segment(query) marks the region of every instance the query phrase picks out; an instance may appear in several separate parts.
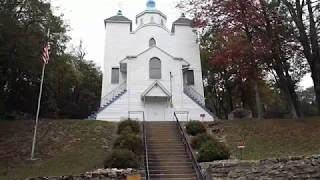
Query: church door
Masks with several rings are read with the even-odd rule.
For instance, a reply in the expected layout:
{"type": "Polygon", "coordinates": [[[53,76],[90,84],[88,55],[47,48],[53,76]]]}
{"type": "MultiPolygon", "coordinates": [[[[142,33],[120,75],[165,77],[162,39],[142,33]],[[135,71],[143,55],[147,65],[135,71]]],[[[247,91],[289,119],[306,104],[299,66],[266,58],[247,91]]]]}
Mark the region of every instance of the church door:
{"type": "Polygon", "coordinates": [[[152,98],[148,98],[146,101],[146,106],[147,114],[146,121],[164,121],[165,119],[165,110],[166,100],[167,99],[158,97],[154,97],[152,98]]]}

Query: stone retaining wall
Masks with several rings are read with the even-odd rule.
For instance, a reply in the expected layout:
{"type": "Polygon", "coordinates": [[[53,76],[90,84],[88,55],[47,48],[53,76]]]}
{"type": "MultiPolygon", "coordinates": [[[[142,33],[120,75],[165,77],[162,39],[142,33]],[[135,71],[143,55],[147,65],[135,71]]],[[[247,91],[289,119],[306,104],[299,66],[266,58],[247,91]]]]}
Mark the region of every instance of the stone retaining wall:
{"type": "Polygon", "coordinates": [[[258,161],[250,161],[228,160],[219,161],[204,163],[200,163],[206,177],[206,180],[227,180],[240,179],[238,180],[253,179],[266,180],[277,179],[275,180],[301,179],[320,180],[320,155],[314,155],[316,156],[306,157],[301,156],[299,157],[289,157],[285,158],[269,159],[258,161]]]}
{"type": "Polygon", "coordinates": [[[57,176],[53,177],[43,177],[29,178],[25,180],[126,180],[127,175],[134,174],[144,174],[144,171],[142,170],[135,170],[130,168],[126,169],[118,169],[115,168],[111,169],[99,169],[92,172],[87,172],[86,174],[80,175],[57,176]]]}

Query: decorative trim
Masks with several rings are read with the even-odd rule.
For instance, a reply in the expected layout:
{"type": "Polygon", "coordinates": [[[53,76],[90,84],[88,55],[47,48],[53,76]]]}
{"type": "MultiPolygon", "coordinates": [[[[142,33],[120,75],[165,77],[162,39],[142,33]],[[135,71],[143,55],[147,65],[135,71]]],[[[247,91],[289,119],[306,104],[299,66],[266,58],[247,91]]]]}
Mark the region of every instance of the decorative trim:
{"type": "Polygon", "coordinates": [[[144,97],[148,94],[146,93],[149,93],[151,89],[157,85],[166,93],[168,97],[172,97],[172,96],[169,91],[167,91],[165,87],[163,85],[162,86],[158,80],[155,80],[141,95],[141,99],[146,98],[144,97]]]}

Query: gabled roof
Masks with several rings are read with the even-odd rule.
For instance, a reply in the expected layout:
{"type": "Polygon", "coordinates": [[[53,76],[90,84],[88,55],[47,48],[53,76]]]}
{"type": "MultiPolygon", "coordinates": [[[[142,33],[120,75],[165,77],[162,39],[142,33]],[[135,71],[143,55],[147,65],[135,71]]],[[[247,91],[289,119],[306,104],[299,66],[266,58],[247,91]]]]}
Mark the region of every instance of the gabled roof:
{"type": "Polygon", "coordinates": [[[171,93],[165,89],[165,87],[161,85],[159,81],[158,80],[154,80],[156,81],[150,85],[141,95],[141,99],[142,99],[147,96],[154,96],[152,97],[156,96],[167,97],[171,97],[171,93]],[[153,89],[154,91],[152,94],[153,89]],[[154,90],[157,89],[159,90],[154,90]]]}
{"type": "Polygon", "coordinates": [[[120,63],[121,63],[126,60],[129,59],[136,58],[141,55],[150,50],[154,48],[157,48],[158,49],[169,56],[173,59],[176,60],[180,60],[184,62],[185,62],[186,65],[190,65],[191,64],[182,58],[180,57],[174,57],[170,54],[165,51],[157,46],[152,46],[150,47],[144,51],[143,51],[137,55],[133,56],[125,56],[127,57],[120,61],[120,63]]]}

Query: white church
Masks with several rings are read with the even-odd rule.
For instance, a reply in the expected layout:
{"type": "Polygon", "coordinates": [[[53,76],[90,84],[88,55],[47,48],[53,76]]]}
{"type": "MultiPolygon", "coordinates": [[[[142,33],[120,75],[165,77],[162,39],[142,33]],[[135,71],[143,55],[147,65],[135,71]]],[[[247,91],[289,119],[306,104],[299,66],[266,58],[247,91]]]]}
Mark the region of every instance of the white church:
{"type": "Polygon", "coordinates": [[[167,16],[160,11],[156,9],[154,0],[147,0],[146,9],[135,17],[136,29],[132,29],[132,21],[124,16],[120,10],[116,15],[104,20],[105,28],[105,50],[101,101],[101,105],[98,111],[89,117],[91,119],[111,121],[119,121],[123,118],[130,116],[134,116],[134,114],[143,111],[145,116],[145,121],[172,121],[174,112],[176,113],[179,119],[183,121],[192,120],[214,121],[214,115],[205,106],[204,90],[203,86],[199,45],[197,41],[198,36],[191,26],[191,20],[186,18],[183,14],[180,18],[174,21],[170,31],[166,26],[167,16]]]}

